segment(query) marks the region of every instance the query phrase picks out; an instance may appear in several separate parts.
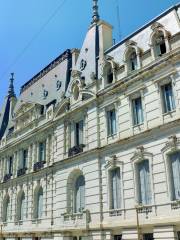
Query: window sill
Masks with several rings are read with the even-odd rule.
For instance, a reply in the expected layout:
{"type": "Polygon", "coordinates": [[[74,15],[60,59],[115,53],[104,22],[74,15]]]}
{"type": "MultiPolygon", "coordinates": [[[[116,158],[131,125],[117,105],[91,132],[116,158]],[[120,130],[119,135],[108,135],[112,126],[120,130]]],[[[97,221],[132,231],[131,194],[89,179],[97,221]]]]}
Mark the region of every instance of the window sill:
{"type": "Polygon", "coordinates": [[[132,127],[134,128],[138,128],[143,126],[144,124],[144,122],[141,123],[132,125],[134,126],[132,127]]]}
{"type": "Polygon", "coordinates": [[[117,137],[117,133],[112,134],[110,135],[111,134],[107,135],[107,138],[109,138],[113,139],[117,137]]]}
{"type": "Polygon", "coordinates": [[[162,115],[164,116],[171,115],[176,112],[176,109],[174,109],[174,110],[166,112],[165,111],[162,115]]]}

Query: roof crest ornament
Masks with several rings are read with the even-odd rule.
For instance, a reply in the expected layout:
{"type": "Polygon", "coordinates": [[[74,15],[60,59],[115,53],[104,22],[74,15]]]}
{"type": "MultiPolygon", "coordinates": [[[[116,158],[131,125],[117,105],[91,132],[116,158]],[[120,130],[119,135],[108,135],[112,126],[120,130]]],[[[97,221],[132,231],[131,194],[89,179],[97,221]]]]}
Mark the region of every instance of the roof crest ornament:
{"type": "Polygon", "coordinates": [[[97,23],[99,20],[100,19],[98,11],[98,0],[93,0],[93,13],[92,20],[93,18],[92,23],[92,24],[97,23]]]}
{"type": "Polygon", "coordinates": [[[15,97],[14,86],[14,73],[11,73],[10,84],[9,82],[8,96],[11,97],[15,97]]]}

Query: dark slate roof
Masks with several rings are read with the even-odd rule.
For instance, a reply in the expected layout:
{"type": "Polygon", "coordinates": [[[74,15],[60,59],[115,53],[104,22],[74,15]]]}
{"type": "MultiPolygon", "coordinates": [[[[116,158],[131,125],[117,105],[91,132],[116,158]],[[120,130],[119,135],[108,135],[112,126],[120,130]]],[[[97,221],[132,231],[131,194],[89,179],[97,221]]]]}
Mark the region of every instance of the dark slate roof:
{"type": "Polygon", "coordinates": [[[1,140],[5,132],[9,121],[10,107],[10,96],[7,96],[5,99],[2,109],[0,117],[0,138],[1,140]]]}

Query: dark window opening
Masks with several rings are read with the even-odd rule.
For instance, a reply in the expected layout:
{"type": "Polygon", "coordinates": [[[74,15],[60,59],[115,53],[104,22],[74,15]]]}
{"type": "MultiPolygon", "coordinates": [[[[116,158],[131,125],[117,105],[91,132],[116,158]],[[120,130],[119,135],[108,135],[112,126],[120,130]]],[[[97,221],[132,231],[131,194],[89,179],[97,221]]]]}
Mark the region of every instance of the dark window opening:
{"type": "Polygon", "coordinates": [[[154,238],[153,237],[153,233],[148,233],[143,235],[143,240],[153,240],[154,238]]]}
{"type": "Polygon", "coordinates": [[[114,235],[114,240],[122,240],[122,235],[114,235]]]}

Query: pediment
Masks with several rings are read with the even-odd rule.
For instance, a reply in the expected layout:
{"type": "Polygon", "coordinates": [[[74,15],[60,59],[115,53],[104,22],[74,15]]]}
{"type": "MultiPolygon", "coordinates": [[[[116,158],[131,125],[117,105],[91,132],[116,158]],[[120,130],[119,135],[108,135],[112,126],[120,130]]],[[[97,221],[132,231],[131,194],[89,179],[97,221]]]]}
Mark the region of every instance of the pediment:
{"type": "Polygon", "coordinates": [[[68,111],[69,109],[70,99],[69,98],[65,98],[65,100],[64,98],[62,102],[60,102],[60,103],[57,107],[57,109],[55,113],[55,118],[56,118],[61,115],[68,111]]]}

